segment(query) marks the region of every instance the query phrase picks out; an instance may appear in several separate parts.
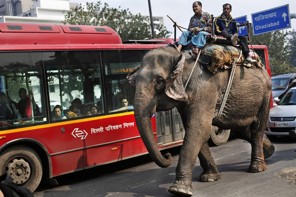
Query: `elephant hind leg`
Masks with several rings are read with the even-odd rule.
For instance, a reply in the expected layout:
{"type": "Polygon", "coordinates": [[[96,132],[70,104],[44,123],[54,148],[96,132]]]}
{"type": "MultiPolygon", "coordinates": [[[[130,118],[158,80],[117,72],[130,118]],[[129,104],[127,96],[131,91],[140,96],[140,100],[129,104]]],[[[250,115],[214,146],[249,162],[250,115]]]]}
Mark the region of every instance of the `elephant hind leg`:
{"type": "Polygon", "coordinates": [[[275,147],[264,133],[263,142],[263,146],[264,158],[266,159],[270,157],[274,154],[275,150],[275,147]]]}
{"type": "Polygon", "coordinates": [[[219,181],[217,180],[221,179],[221,175],[219,173],[207,172],[203,172],[200,176],[199,180],[202,182],[210,182],[219,181]]]}
{"type": "Polygon", "coordinates": [[[253,173],[262,172],[266,170],[267,168],[266,164],[264,160],[265,159],[262,159],[258,157],[259,158],[252,158],[252,160],[249,168],[249,172],[253,173]]]}
{"type": "Polygon", "coordinates": [[[249,169],[249,172],[255,173],[265,171],[267,168],[265,161],[264,155],[263,146],[264,131],[262,127],[262,122],[259,127],[256,130],[257,125],[255,124],[250,126],[251,140],[252,151],[251,154],[251,161],[249,169]]]}
{"type": "Polygon", "coordinates": [[[253,172],[253,173],[265,171],[267,169],[264,158],[270,157],[274,152],[274,147],[267,137],[265,136],[264,131],[265,130],[260,129],[260,125],[259,127],[254,124],[243,128],[239,128],[235,130],[233,130],[233,134],[237,137],[248,141],[251,145],[252,146],[251,161],[249,168],[249,172],[253,172]]]}
{"type": "Polygon", "coordinates": [[[207,142],[201,148],[200,152],[198,156],[200,161],[200,164],[203,169],[203,173],[200,176],[200,181],[203,182],[211,182],[219,180],[221,177],[221,176],[218,171],[217,167],[212,156],[207,142]]]}
{"type": "MultiPolygon", "coordinates": [[[[271,142],[268,137],[264,134],[263,139],[263,148],[264,158],[266,159],[270,157],[274,154],[275,150],[275,147],[271,142]]],[[[251,135],[250,130],[246,129],[247,130],[239,129],[237,130],[232,130],[232,133],[235,137],[246,140],[247,141],[250,143],[251,143],[251,135]]]]}
{"type": "MultiPolygon", "coordinates": [[[[270,141],[264,133],[263,140],[263,151],[264,159],[257,157],[256,158],[252,158],[252,162],[249,169],[250,172],[261,172],[266,170],[267,168],[267,167],[264,160],[265,158],[266,159],[273,155],[275,151],[275,147],[270,141]]],[[[252,154],[253,156],[253,151],[252,154]]]]}

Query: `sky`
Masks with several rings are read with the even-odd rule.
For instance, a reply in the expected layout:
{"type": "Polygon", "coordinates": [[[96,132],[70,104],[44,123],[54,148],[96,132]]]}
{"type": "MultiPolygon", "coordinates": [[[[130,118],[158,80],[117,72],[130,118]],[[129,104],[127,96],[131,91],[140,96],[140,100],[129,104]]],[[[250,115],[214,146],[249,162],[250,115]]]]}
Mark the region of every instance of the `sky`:
{"type": "MultiPolygon", "coordinates": [[[[227,0],[223,1],[219,0],[200,0],[203,5],[203,11],[207,12],[216,16],[220,15],[222,12],[222,5],[225,3],[230,3],[232,6],[232,17],[238,17],[247,15],[247,19],[251,22],[251,14],[274,8],[285,5],[289,4],[290,13],[296,13],[296,0],[227,0]]],[[[188,27],[190,17],[193,15],[192,6],[193,0],[150,0],[152,12],[152,16],[162,16],[164,19],[164,24],[169,31],[172,32],[173,37],[173,23],[167,16],[167,15],[175,21],[179,25],[183,27],[188,27]]],[[[108,3],[110,7],[128,9],[134,14],[140,14],[145,16],[149,16],[149,11],[148,0],[99,0],[103,3],[108,3]]],[[[97,2],[97,0],[70,0],[70,2],[77,3],[93,2],[97,2]]],[[[286,29],[289,30],[296,29],[296,19],[291,19],[292,29],[286,29]]],[[[181,35],[181,31],[177,30],[177,37],[181,35]]]]}

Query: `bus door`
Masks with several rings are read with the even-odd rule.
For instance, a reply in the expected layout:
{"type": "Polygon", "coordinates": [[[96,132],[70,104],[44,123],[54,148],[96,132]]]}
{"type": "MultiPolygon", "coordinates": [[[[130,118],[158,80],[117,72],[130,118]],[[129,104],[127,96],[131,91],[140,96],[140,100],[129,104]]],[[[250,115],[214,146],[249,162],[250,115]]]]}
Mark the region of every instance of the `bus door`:
{"type": "Polygon", "coordinates": [[[158,143],[161,144],[166,144],[181,140],[183,140],[184,134],[184,128],[179,114],[176,108],[173,109],[169,111],[157,112],[156,115],[156,119],[158,143]]]}

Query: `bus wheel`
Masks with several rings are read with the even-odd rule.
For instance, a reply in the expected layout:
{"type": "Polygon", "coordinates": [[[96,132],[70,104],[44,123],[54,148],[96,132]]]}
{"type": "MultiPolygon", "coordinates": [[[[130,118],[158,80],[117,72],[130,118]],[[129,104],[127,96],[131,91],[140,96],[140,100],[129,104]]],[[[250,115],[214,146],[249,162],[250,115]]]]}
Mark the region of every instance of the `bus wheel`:
{"type": "Polygon", "coordinates": [[[0,175],[6,174],[11,177],[13,183],[27,188],[31,191],[34,192],[40,184],[43,174],[41,161],[39,157],[36,152],[32,149],[24,146],[19,146],[10,148],[1,153],[0,158],[0,175]]]}
{"type": "Polygon", "coordinates": [[[214,145],[219,146],[217,145],[221,145],[227,142],[229,138],[230,134],[230,130],[227,130],[221,129],[215,126],[212,126],[212,130],[210,136],[210,142],[214,145]]]}

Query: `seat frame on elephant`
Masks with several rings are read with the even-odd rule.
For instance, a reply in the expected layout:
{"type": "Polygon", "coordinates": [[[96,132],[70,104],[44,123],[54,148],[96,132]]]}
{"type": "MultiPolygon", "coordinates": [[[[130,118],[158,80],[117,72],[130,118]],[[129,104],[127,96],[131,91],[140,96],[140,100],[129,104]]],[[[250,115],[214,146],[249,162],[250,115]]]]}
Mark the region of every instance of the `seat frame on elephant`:
{"type": "Polygon", "coordinates": [[[242,49],[238,46],[233,46],[231,42],[223,37],[218,37],[214,39],[212,36],[208,39],[208,42],[202,49],[197,57],[200,64],[205,65],[206,65],[207,69],[213,74],[215,74],[218,70],[223,69],[230,69],[235,61],[235,64],[240,66],[244,66],[248,68],[253,67],[251,66],[263,67],[263,64],[262,64],[259,56],[252,50],[250,50],[250,57],[256,62],[252,63],[246,62],[245,59],[242,54],[242,49]]]}

